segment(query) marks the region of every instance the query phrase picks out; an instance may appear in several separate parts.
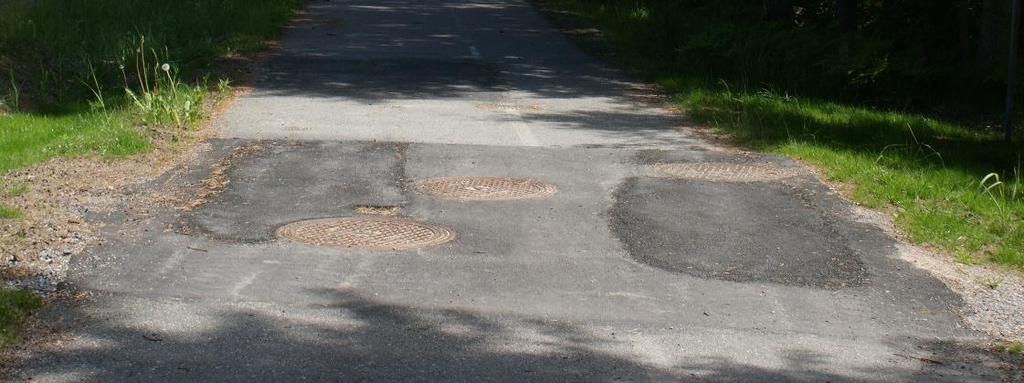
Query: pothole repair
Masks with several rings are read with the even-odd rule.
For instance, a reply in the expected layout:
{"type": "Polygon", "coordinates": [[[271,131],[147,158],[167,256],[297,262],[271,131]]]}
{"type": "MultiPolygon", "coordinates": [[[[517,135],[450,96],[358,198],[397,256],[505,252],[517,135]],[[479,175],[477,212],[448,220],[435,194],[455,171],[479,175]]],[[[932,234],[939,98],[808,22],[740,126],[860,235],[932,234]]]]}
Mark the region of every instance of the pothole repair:
{"type": "Polygon", "coordinates": [[[802,173],[799,169],[775,166],[768,164],[706,163],[669,163],[655,165],[655,170],[659,175],[671,178],[712,181],[727,182],[760,182],[773,181],[796,176],[802,173]]]}
{"type": "Polygon", "coordinates": [[[405,250],[439,245],[453,240],[456,236],[454,231],[445,227],[407,219],[374,217],[341,217],[301,221],[289,224],[278,229],[277,236],[297,242],[317,246],[327,246],[371,250],[405,250]]]}
{"type": "Polygon", "coordinates": [[[463,200],[513,200],[548,197],[556,193],[557,189],[552,185],[531,179],[521,178],[495,177],[441,177],[415,181],[413,186],[418,192],[443,198],[463,200]]]}
{"type": "Polygon", "coordinates": [[[183,207],[184,210],[191,210],[206,203],[225,190],[230,182],[228,172],[233,165],[241,159],[248,157],[254,156],[264,151],[267,148],[261,143],[253,143],[240,146],[234,149],[229,156],[220,160],[213,168],[210,175],[202,183],[195,198],[183,207]]]}
{"type": "Polygon", "coordinates": [[[359,205],[354,207],[354,211],[359,214],[368,215],[391,216],[398,216],[401,212],[401,208],[397,206],[379,205],[359,205]]]}

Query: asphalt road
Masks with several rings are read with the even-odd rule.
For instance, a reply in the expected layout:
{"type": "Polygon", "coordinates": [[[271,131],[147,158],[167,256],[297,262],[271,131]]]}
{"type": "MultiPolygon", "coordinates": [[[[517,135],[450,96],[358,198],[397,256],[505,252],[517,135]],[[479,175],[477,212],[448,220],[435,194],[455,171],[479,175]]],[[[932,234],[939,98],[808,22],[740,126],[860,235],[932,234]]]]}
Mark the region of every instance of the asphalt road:
{"type": "Polygon", "coordinates": [[[657,164],[733,163],[797,170],[790,160],[725,151],[698,138],[679,115],[650,102],[649,89],[583,52],[522,0],[335,0],[313,2],[258,73],[254,91],[239,99],[217,122],[224,133],[198,158],[139,191],[182,188],[208,201],[191,209],[157,208],[145,219],[99,214],[106,241],[75,260],[70,286],[91,296],[87,302],[50,313],[72,323],[67,340],[33,355],[14,377],[36,381],[613,381],[978,382],[998,379],[971,343],[982,338],[958,323],[959,300],[938,281],[896,258],[893,240],[876,228],[852,220],[849,206],[808,174],[763,182],[680,179],[658,175],[657,164]],[[361,250],[303,244],[277,237],[280,226],[312,218],[357,216],[355,206],[397,206],[404,217],[451,228],[457,238],[445,244],[409,250],[361,250]],[[417,180],[446,176],[498,176],[537,179],[558,190],[543,198],[503,201],[451,200],[418,193],[410,186],[417,180]],[[224,187],[207,194],[194,190],[212,178],[224,187]]]}

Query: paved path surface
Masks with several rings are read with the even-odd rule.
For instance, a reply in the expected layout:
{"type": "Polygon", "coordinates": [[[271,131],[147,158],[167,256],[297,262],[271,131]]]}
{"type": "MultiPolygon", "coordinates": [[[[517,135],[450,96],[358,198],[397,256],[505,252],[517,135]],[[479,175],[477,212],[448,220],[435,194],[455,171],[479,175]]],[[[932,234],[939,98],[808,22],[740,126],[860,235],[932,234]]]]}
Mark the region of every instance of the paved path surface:
{"type": "Polygon", "coordinates": [[[937,281],[895,258],[892,240],[878,230],[853,220],[848,206],[808,175],[762,182],[727,182],[660,177],[656,165],[722,162],[788,171],[798,168],[786,159],[743,156],[712,148],[688,131],[684,119],[644,101],[646,89],[583,53],[520,0],[335,0],[313,3],[260,72],[254,91],[236,102],[220,121],[225,133],[200,158],[148,186],[150,190],[207,185],[213,192],[195,194],[208,200],[190,210],[158,209],[148,219],[104,215],[106,242],[78,259],[71,279],[76,288],[92,293],[90,302],[63,313],[77,321],[69,340],[33,356],[17,376],[38,381],[323,381],[794,381],[803,382],[994,381],[995,373],[972,359],[974,350],[956,344],[980,337],[957,324],[958,299],[937,281]],[[406,217],[451,228],[457,239],[438,246],[398,251],[360,250],[304,245],[274,236],[281,225],[312,218],[357,216],[357,205],[398,206],[406,217]],[[509,201],[447,200],[414,191],[413,181],[440,176],[501,176],[530,178],[552,184],[558,192],[544,198],[509,201]]]}

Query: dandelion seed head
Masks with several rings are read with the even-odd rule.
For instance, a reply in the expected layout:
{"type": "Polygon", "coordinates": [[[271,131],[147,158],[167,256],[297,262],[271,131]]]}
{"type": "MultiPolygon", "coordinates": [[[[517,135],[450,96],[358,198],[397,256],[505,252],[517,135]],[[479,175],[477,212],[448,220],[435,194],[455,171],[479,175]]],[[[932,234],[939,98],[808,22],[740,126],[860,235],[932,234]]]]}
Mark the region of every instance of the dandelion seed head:
{"type": "Polygon", "coordinates": [[[161,69],[166,72],[170,70],[171,68],[170,64],[166,63],[161,66],[161,69]]]}

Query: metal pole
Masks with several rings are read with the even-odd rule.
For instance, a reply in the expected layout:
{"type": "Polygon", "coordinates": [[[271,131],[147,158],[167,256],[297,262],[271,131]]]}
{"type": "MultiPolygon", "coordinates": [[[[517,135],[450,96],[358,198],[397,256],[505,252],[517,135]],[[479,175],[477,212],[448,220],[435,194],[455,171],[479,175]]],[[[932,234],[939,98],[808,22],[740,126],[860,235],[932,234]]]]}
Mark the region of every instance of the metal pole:
{"type": "Polygon", "coordinates": [[[1014,115],[1013,117],[1015,79],[1018,39],[1019,20],[1021,4],[1021,0],[1013,0],[1011,13],[1010,44],[1007,74],[1007,83],[1004,126],[1005,132],[1005,139],[1008,143],[1012,141],[1014,128],[1014,115]]]}

